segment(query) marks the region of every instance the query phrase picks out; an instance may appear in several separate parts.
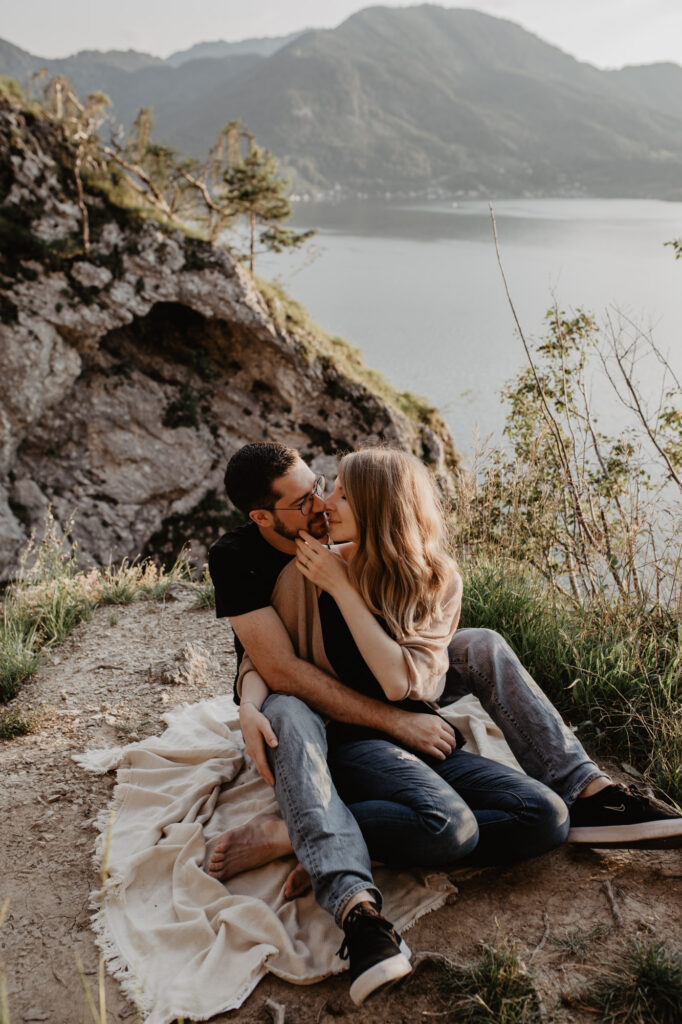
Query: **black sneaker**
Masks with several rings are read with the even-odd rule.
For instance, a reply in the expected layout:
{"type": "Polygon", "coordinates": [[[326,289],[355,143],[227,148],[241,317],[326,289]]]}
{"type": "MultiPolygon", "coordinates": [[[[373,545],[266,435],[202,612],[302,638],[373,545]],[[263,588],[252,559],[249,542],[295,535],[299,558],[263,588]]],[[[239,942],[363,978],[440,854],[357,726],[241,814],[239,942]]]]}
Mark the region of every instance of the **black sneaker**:
{"type": "Polygon", "coordinates": [[[404,952],[407,948],[391,924],[370,903],[360,903],[350,911],[343,923],[345,938],[338,955],[343,959],[349,959],[351,980],[350,997],[356,1005],[362,1004],[366,998],[388,983],[407,975],[411,970],[410,961],[404,952]]]}
{"type": "Polygon", "coordinates": [[[576,800],[570,809],[570,829],[567,842],[585,844],[600,847],[633,847],[649,849],[678,847],[682,846],[682,817],[672,808],[660,801],[650,799],[634,789],[615,784],[606,787],[594,795],[576,800]]]}

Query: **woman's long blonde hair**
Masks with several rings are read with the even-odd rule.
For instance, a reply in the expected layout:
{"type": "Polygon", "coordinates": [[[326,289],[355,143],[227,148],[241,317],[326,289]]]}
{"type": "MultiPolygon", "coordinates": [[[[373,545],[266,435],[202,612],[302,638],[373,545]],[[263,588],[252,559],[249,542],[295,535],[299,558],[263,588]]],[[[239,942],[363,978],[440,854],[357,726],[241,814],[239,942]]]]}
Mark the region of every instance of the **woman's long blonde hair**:
{"type": "Polygon", "coordinates": [[[445,525],[441,505],[427,470],[417,458],[401,451],[385,448],[371,448],[346,455],[339,464],[339,478],[358,528],[357,548],[349,564],[349,574],[369,608],[384,619],[392,635],[399,639],[413,634],[442,613],[443,601],[457,564],[447,551],[445,525]]]}

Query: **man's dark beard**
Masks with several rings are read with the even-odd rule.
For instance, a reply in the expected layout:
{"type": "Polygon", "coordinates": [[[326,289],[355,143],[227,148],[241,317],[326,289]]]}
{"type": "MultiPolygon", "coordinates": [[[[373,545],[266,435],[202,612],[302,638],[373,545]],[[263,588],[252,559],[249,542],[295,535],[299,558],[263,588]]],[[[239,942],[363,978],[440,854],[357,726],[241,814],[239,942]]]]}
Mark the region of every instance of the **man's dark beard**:
{"type": "Polygon", "coordinates": [[[327,531],[325,521],[321,513],[311,516],[305,525],[298,530],[291,530],[285,525],[274,510],[273,515],[274,522],[273,526],[275,533],[289,540],[295,541],[299,535],[300,529],[304,529],[317,539],[321,540],[326,539],[327,531]]]}
{"type": "Polygon", "coordinates": [[[307,531],[318,540],[326,542],[327,538],[327,525],[322,513],[318,513],[312,517],[307,526],[307,531]]]}
{"type": "Polygon", "coordinates": [[[289,540],[294,541],[297,539],[299,531],[297,530],[292,530],[288,529],[274,510],[273,515],[274,522],[273,527],[275,533],[289,540]]]}

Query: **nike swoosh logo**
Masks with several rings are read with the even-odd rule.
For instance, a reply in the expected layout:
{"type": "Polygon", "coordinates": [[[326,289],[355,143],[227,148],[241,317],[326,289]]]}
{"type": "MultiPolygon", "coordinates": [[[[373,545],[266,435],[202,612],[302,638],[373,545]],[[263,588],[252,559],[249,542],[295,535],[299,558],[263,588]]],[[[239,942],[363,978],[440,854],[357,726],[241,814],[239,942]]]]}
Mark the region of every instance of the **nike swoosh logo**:
{"type": "Polygon", "coordinates": [[[616,806],[604,805],[604,809],[616,812],[621,813],[625,812],[626,808],[624,804],[620,804],[622,805],[616,806]]]}

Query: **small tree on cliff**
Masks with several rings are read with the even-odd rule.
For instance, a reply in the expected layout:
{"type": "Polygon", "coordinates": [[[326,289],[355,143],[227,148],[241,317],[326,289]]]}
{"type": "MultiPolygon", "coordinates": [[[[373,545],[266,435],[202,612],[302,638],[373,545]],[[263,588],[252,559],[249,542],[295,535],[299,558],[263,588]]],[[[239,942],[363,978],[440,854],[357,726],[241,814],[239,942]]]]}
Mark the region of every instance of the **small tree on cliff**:
{"type": "Polygon", "coordinates": [[[44,69],[33,76],[33,83],[43,86],[43,105],[60,124],[65,135],[75,148],[74,177],[82,220],[82,237],[84,253],[89,253],[90,241],[89,217],[84,195],[82,175],[84,170],[98,170],[102,164],[97,131],[104,120],[106,107],[112,107],[110,98],[100,91],[89,94],[85,104],[78,98],[68,78],[62,75],[49,77],[44,69]]]}
{"type": "Polygon", "coordinates": [[[170,146],[152,140],[153,117],[152,108],[141,108],[134,122],[133,127],[124,145],[114,138],[111,146],[102,146],[107,156],[127,172],[127,183],[165,217],[179,225],[191,220],[201,223],[204,218],[204,206],[207,201],[205,185],[201,179],[201,164],[195,159],[179,157],[170,146]]]}
{"type": "Polygon", "coordinates": [[[250,243],[249,248],[249,265],[252,272],[254,268],[257,225],[262,223],[265,227],[258,240],[268,249],[279,252],[286,248],[297,248],[314,235],[314,231],[296,232],[281,226],[291,215],[291,204],[286,194],[290,182],[277,176],[278,162],[270,153],[257,145],[251,135],[242,126],[242,132],[248,143],[247,154],[233,163],[223,174],[224,187],[221,194],[221,202],[232,209],[236,215],[245,217],[249,226],[250,243]]]}
{"type": "Polygon", "coordinates": [[[126,141],[118,130],[112,131],[110,145],[101,141],[97,133],[105,118],[105,108],[112,104],[103,93],[92,93],[84,104],[80,101],[68,79],[59,75],[52,78],[44,71],[33,77],[43,90],[42,106],[61,127],[67,140],[75,146],[74,175],[83,222],[83,249],[88,253],[90,242],[88,211],[84,193],[82,172],[89,172],[90,184],[105,191],[111,200],[127,206],[131,201],[153,211],[160,220],[181,228],[201,231],[209,241],[227,243],[220,236],[238,220],[246,217],[250,232],[250,268],[254,267],[257,224],[265,226],[259,240],[266,249],[277,252],[303,244],[315,231],[296,232],[282,226],[291,213],[291,206],[286,194],[289,182],[277,176],[278,163],[270,153],[256,145],[254,138],[242,122],[233,120],[223,128],[205,161],[178,155],[169,145],[152,140],[153,112],[151,108],[141,108],[126,141]]]}

